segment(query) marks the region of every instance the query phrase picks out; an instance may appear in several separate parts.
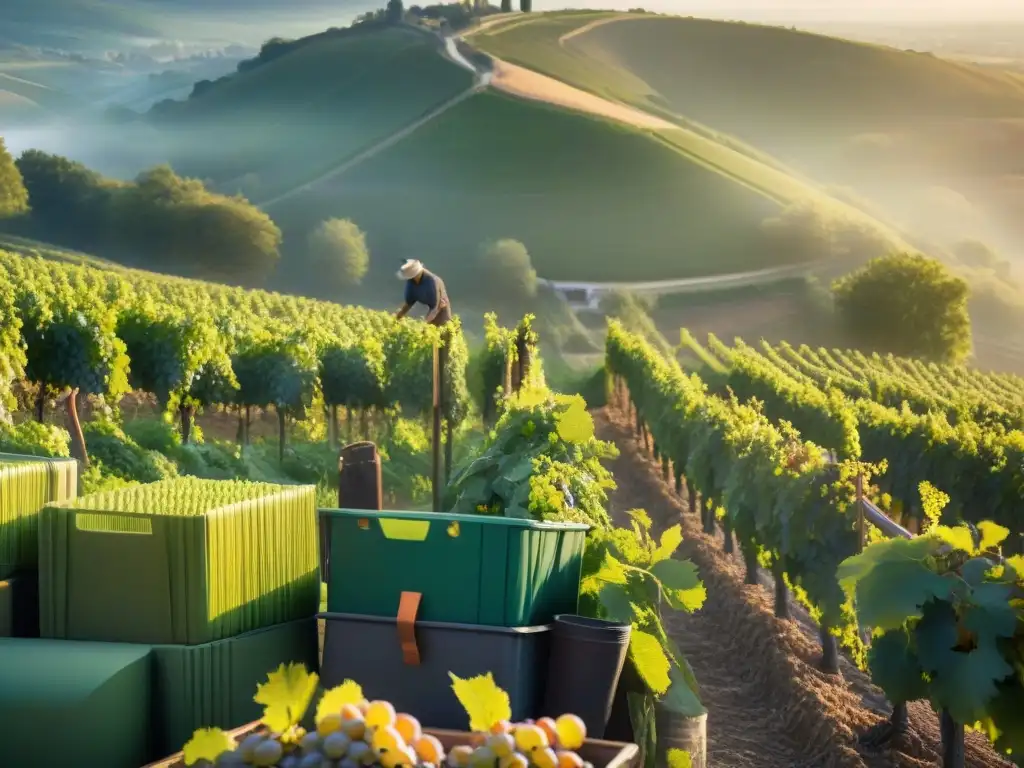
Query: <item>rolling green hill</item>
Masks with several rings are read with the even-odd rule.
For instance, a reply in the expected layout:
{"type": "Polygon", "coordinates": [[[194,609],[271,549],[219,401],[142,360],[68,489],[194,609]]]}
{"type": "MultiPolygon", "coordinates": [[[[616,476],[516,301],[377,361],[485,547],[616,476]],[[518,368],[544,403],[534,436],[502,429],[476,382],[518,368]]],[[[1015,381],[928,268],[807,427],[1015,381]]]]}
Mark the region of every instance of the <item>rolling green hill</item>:
{"type": "Polygon", "coordinates": [[[770,267],[759,245],[759,222],[779,211],[777,202],[696,162],[661,136],[494,92],[484,92],[462,102],[393,147],[351,169],[333,182],[281,203],[270,211],[286,232],[302,232],[332,215],[352,218],[367,231],[372,252],[389,255],[381,270],[388,278],[398,257],[423,257],[453,281],[485,240],[509,237],[524,242],[541,277],[566,280],[645,280],[770,267]]]}
{"type": "Polygon", "coordinates": [[[314,177],[395,132],[472,85],[472,73],[439,56],[437,39],[408,28],[385,28],[351,36],[325,34],[272,61],[199,88],[187,101],[158,105],[150,115],[154,123],[164,129],[174,166],[180,171],[214,181],[227,191],[242,191],[255,200],[266,199],[314,177]]]}

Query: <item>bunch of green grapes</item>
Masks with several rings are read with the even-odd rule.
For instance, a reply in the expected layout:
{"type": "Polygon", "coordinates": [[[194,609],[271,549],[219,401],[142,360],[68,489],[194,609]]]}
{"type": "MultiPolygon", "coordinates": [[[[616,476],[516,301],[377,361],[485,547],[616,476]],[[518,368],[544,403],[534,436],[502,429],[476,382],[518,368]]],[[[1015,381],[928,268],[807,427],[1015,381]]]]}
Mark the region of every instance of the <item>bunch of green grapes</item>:
{"type": "Polygon", "coordinates": [[[455,746],[448,754],[437,737],[424,732],[418,720],[409,714],[399,713],[386,701],[363,702],[359,704],[344,704],[338,713],[330,712],[318,718],[315,730],[307,732],[298,725],[282,735],[260,730],[247,736],[232,750],[221,754],[214,764],[219,768],[250,766],[270,768],[594,768],[573,752],[584,743],[586,732],[582,720],[574,715],[563,715],[556,720],[548,718],[513,725],[506,722],[496,724],[489,733],[473,733],[470,745],[455,746]]]}
{"type": "Polygon", "coordinates": [[[453,747],[447,756],[447,768],[594,768],[591,764],[585,762],[576,752],[586,740],[586,726],[577,715],[565,714],[555,719],[545,717],[535,721],[529,720],[516,724],[501,722],[494,725],[489,734],[473,733],[471,744],[453,747]]]}

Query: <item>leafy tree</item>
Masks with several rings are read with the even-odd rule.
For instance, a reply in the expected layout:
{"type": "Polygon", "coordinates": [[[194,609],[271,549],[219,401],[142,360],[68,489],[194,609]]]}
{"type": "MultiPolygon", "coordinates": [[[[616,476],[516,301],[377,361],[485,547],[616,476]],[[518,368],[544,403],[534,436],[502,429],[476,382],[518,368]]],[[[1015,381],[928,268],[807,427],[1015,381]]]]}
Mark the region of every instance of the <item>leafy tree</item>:
{"type": "Polygon", "coordinates": [[[183,313],[158,309],[150,303],[144,303],[122,312],[118,322],[117,334],[125,342],[131,363],[129,381],[133,388],[154,394],[163,409],[179,413],[182,443],[188,443],[191,434],[193,418],[197,408],[210,404],[210,383],[226,381],[228,386],[216,392],[217,402],[225,402],[232,377],[229,357],[212,324],[205,318],[186,317],[183,313]]]}
{"type": "Polygon", "coordinates": [[[21,174],[28,194],[32,222],[37,230],[44,231],[50,240],[85,249],[89,249],[102,245],[108,233],[114,193],[121,186],[120,182],[108,180],[80,163],[72,161],[64,157],[29,149],[18,158],[17,167],[21,174]]]}
{"type": "Polygon", "coordinates": [[[128,360],[125,344],[115,335],[117,316],[114,310],[101,304],[96,297],[78,297],[76,301],[64,292],[46,299],[27,291],[19,297],[19,309],[22,320],[22,337],[26,347],[25,379],[39,385],[41,392],[65,393],[69,424],[78,460],[88,463],[85,443],[77,411],[77,397],[79,393],[103,395],[115,403],[129,391],[128,374],[128,360]]]}
{"type": "Polygon", "coordinates": [[[331,289],[344,289],[360,284],[368,269],[369,255],[364,234],[356,224],[350,220],[333,218],[323,222],[308,235],[308,249],[312,268],[316,270],[318,283],[331,289]]]}
{"type": "Polygon", "coordinates": [[[515,300],[523,300],[535,297],[537,292],[537,276],[526,248],[521,242],[511,239],[502,239],[485,244],[481,249],[479,256],[479,266],[481,275],[495,295],[515,300]]]}
{"type": "Polygon", "coordinates": [[[832,289],[838,315],[854,337],[873,348],[906,356],[920,356],[939,361],[958,362],[970,351],[970,320],[967,309],[968,285],[939,262],[920,254],[897,254],[874,259],[862,268],[835,282],[832,289]]]}
{"type": "Polygon", "coordinates": [[[279,425],[279,459],[283,461],[285,444],[287,415],[304,416],[305,410],[311,406],[317,381],[318,363],[315,352],[308,340],[296,334],[272,333],[268,330],[256,334],[251,338],[243,340],[239,349],[232,358],[232,366],[239,384],[237,403],[245,408],[273,406],[277,412],[279,425]]]}
{"type": "Polygon", "coordinates": [[[530,12],[532,9],[532,0],[520,0],[520,11],[525,12],[530,12]]]}
{"type": "Polygon", "coordinates": [[[383,344],[378,337],[365,336],[354,342],[335,342],[321,350],[319,372],[324,401],[331,411],[330,429],[332,441],[337,444],[337,406],[347,408],[349,431],[352,424],[351,411],[386,407],[385,388],[387,377],[386,363],[383,344]]]}
{"type": "Polygon", "coordinates": [[[388,0],[385,11],[385,18],[388,23],[393,24],[399,23],[403,20],[404,14],[404,8],[402,0],[388,0]]]}
{"type": "Polygon", "coordinates": [[[512,11],[512,0],[501,0],[500,8],[502,13],[507,13],[512,11]]]}
{"type": "Polygon", "coordinates": [[[0,218],[21,214],[28,210],[28,194],[21,174],[14,160],[8,151],[2,137],[0,137],[0,218]]]}

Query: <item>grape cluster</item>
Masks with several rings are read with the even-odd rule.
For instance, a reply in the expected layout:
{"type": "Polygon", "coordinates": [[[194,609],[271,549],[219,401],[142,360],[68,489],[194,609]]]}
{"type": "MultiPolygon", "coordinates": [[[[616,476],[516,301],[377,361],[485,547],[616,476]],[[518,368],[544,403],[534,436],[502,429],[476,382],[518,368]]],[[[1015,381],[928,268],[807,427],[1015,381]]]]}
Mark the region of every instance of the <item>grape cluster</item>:
{"type": "Polygon", "coordinates": [[[576,753],[586,738],[585,724],[578,716],[568,714],[555,719],[547,718],[515,724],[500,721],[487,732],[473,733],[469,744],[455,746],[447,753],[437,737],[424,732],[416,717],[398,712],[386,701],[363,702],[359,704],[344,704],[338,712],[329,712],[318,717],[315,730],[307,732],[298,725],[282,735],[262,730],[248,735],[234,749],[221,754],[214,764],[219,768],[250,766],[272,768],[594,768],[576,753]]]}

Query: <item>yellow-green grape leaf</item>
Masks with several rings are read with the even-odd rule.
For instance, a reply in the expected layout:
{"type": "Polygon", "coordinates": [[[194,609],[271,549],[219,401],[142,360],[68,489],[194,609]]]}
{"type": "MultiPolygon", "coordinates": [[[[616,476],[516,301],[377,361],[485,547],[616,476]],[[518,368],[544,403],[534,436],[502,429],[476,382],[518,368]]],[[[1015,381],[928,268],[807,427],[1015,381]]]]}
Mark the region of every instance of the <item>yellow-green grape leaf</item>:
{"type": "Polygon", "coordinates": [[[319,678],[317,674],[308,672],[303,664],[295,663],[286,665],[282,663],[276,671],[268,674],[267,682],[259,685],[254,701],[265,706],[261,722],[276,733],[282,733],[300,721],[304,715],[315,692],[319,678]]]}
{"type": "Polygon", "coordinates": [[[452,689],[469,717],[469,729],[475,732],[487,732],[495,723],[512,719],[509,695],[496,684],[491,673],[464,680],[449,672],[452,682],[452,689]]]}
{"type": "Polygon", "coordinates": [[[1024,580],[1024,555],[1014,555],[1005,559],[1005,564],[1015,572],[1018,580],[1024,580]]]}
{"type": "Polygon", "coordinates": [[[347,678],[343,683],[325,692],[318,703],[315,720],[318,724],[327,715],[339,713],[342,707],[347,704],[358,704],[365,699],[360,685],[347,678]]]}
{"type": "Polygon", "coordinates": [[[676,748],[672,748],[667,751],[667,763],[669,768],[692,768],[692,760],[689,752],[676,748]]]}
{"type": "Polygon", "coordinates": [[[236,746],[236,742],[224,731],[219,728],[203,728],[195,731],[192,737],[183,747],[183,761],[187,767],[201,761],[205,761],[215,763],[221,754],[233,750],[236,746]]]}
{"type": "Polygon", "coordinates": [[[1009,535],[1009,529],[994,522],[985,520],[978,523],[977,527],[980,533],[980,541],[979,550],[984,551],[998,547],[1009,535]]]}
{"type": "Polygon", "coordinates": [[[580,398],[574,398],[568,408],[556,416],[556,427],[558,435],[562,440],[571,443],[585,443],[594,437],[594,424],[590,415],[586,410],[585,402],[580,398]]]}
{"type": "Polygon", "coordinates": [[[974,543],[973,536],[969,528],[964,525],[959,525],[954,527],[942,526],[936,526],[931,532],[942,541],[957,550],[973,554],[977,552],[974,543]]]}
{"type": "Polygon", "coordinates": [[[667,529],[662,533],[659,544],[652,555],[651,562],[652,565],[661,561],[670,559],[683,540],[681,526],[677,524],[667,529]]]}
{"type": "Polygon", "coordinates": [[[659,696],[665,693],[670,684],[670,661],[658,638],[654,635],[634,627],[631,634],[629,652],[638,673],[653,693],[659,696]]]}

